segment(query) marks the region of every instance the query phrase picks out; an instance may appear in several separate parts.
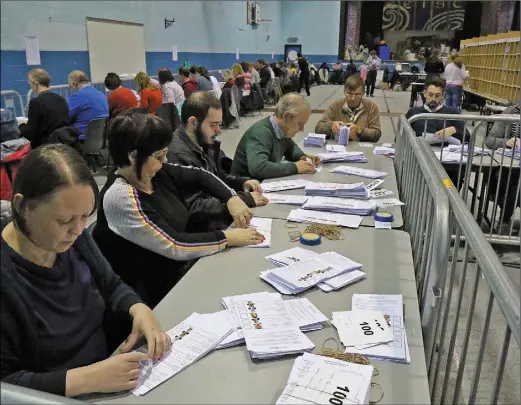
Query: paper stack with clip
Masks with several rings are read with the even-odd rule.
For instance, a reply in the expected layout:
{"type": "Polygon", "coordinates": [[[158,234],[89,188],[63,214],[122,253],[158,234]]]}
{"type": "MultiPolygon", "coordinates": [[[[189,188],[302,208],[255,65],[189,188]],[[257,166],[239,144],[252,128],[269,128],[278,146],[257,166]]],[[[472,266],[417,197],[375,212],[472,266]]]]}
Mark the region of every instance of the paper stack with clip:
{"type": "Polygon", "coordinates": [[[373,153],[374,155],[393,156],[395,155],[395,150],[396,149],[387,147],[381,146],[375,146],[374,150],[373,148],[373,153]]]}
{"type": "Polygon", "coordinates": [[[312,147],[322,147],[325,145],[326,141],[326,136],[325,134],[321,134],[309,133],[304,139],[304,146],[307,147],[311,146],[312,147]]]}
{"type": "Polygon", "coordinates": [[[318,153],[317,155],[323,163],[339,162],[358,163],[367,163],[367,159],[364,152],[352,151],[343,151],[345,152],[323,153],[318,153]]]}
{"type": "Polygon", "coordinates": [[[332,144],[327,144],[326,147],[326,152],[331,153],[346,152],[346,148],[344,145],[332,144]]]}
{"type": "Polygon", "coordinates": [[[297,179],[293,180],[287,180],[268,182],[263,182],[262,185],[263,192],[266,193],[281,191],[288,190],[305,188],[309,181],[301,179],[297,179]]]}
{"type": "Polygon", "coordinates": [[[302,207],[302,209],[309,210],[326,211],[344,214],[367,216],[372,214],[376,208],[376,202],[369,200],[368,201],[353,199],[329,197],[310,197],[302,207]]]}
{"type": "Polygon", "coordinates": [[[316,196],[335,197],[350,198],[369,199],[369,191],[362,182],[346,184],[344,183],[315,182],[316,183],[310,183],[306,186],[304,191],[307,196],[316,196]]]}
{"type": "Polygon", "coordinates": [[[286,220],[290,222],[307,223],[316,223],[320,224],[333,225],[355,229],[359,227],[363,219],[363,216],[333,213],[329,213],[321,211],[304,209],[300,209],[292,210],[286,220]]]}
{"type": "Polygon", "coordinates": [[[389,174],[387,173],[373,170],[365,169],[360,168],[351,166],[339,166],[334,168],[329,172],[334,173],[351,175],[368,178],[377,179],[383,178],[389,174]]]}

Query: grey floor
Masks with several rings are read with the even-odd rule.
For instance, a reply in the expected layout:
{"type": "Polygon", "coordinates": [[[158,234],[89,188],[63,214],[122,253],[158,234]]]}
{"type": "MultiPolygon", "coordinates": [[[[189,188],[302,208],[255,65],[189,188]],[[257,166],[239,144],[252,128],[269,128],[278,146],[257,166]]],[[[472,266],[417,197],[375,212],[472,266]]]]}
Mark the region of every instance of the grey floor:
{"type": "MultiPolygon", "coordinates": [[[[473,377],[476,370],[476,361],[481,350],[480,342],[483,323],[486,316],[489,291],[486,280],[481,276],[475,264],[470,262],[465,272],[462,260],[458,260],[454,268],[454,281],[451,289],[448,281],[446,297],[452,297],[447,320],[450,332],[444,340],[444,351],[436,352],[435,357],[440,359],[440,379],[436,388],[435,403],[440,403],[442,389],[443,377],[447,375],[447,394],[444,403],[452,403],[458,368],[464,357],[466,360],[458,404],[468,404],[473,377]],[[446,374],[447,355],[453,330],[456,331],[454,343],[454,357],[446,374]],[[462,352],[462,346],[469,321],[470,325],[469,346],[465,357],[462,352]],[[475,308],[472,314],[468,310],[472,301],[474,284],[477,279],[478,283],[475,308]],[[457,307],[460,288],[462,292],[459,318],[456,323],[457,307]]],[[[488,404],[490,395],[492,391],[498,359],[501,353],[506,322],[496,301],[493,307],[490,328],[483,353],[483,362],[475,404],[488,404]]],[[[394,142],[396,118],[408,110],[410,92],[395,92],[376,90],[374,100],[380,109],[382,134],[381,143],[394,142]]],[[[520,376],[520,353],[518,345],[512,337],[509,348],[503,382],[500,393],[498,403],[503,404],[521,404],[519,388],[520,376]]],[[[343,87],[336,85],[325,85],[311,88],[311,95],[308,99],[314,111],[305,127],[304,132],[314,132],[315,123],[321,118],[323,112],[331,102],[342,97],[343,87]]],[[[262,115],[258,113],[242,118],[237,129],[223,130],[220,139],[224,151],[228,156],[233,157],[235,149],[242,135],[252,124],[269,115],[270,111],[264,111],[262,115]]],[[[517,292],[521,288],[519,264],[504,268],[517,292]]],[[[101,189],[105,183],[106,172],[102,170],[94,175],[101,189]]],[[[519,248],[514,254],[514,261],[519,262],[519,248]]],[[[453,270],[449,267],[447,280],[449,280],[453,270]]],[[[456,252],[456,256],[461,256],[463,252],[456,252]]],[[[519,218],[519,209],[515,215],[519,218]]]]}

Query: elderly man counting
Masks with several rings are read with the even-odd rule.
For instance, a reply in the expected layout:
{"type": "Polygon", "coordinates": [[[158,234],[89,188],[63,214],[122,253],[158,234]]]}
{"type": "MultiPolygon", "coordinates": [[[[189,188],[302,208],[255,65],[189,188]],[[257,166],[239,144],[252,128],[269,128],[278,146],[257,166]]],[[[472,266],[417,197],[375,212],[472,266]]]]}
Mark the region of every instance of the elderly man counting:
{"type": "Polygon", "coordinates": [[[260,180],[275,178],[305,173],[310,174],[316,172],[315,166],[320,163],[319,157],[306,155],[295,143],[293,139],[298,132],[302,131],[311,114],[311,105],[301,96],[293,92],[282,97],[276,105],[274,115],[261,120],[251,126],[242,137],[237,147],[232,166],[232,174],[236,176],[242,176],[254,178],[260,180]],[[285,161],[281,161],[284,156],[285,161]]]}

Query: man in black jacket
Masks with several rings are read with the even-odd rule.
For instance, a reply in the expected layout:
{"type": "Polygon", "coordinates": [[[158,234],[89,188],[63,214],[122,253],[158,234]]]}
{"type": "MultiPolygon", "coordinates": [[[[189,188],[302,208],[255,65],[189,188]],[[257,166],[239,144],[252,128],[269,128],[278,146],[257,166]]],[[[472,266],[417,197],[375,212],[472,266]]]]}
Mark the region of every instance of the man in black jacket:
{"type": "MultiPolygon", "coordinates": [[[[207,92],[195,92],[183,104],[181,112],[182,125],[174,132],[174,136],[167,155],[168,161],[184,165],[203,168],[214,174],[230,187],[237,191],[239,196],[250,207],[266,205],[269,200],[261,195],[262,190],[259,182],[246,177],[239,177],[230,175],[231,161],[220,148],[220,142],[215,139],[220,133],[220,124],[222,120],[222,109],[220,101],[213,95],[207,92]]],[[[210,196],[203,192],[197,192],[183,197],[190,213],[189,222],[190,232],[205,232],[225,229],[233,222],[225,205],[219,200],[210,196]]]]}
{"type": "Polygon", "coordinates": [[[304,58],[300,52],[298,54],[297,52],[298,60],[298,64],[300,72],[299,77],[298,93],[300,94],[302,87],[304,86],[308,97],[309,95],[310,97],[309,80],[310,72],[309,65],[308,61],[304,58]]]}
{"type": "Polygon", "coordinates": [[[270,69],[265,60],[261,59],[257,59],[257,68],[259,72],[260,76],[260,85],[262,89],[263,93],[264,99],[266,99],[268,95],[267,93],[268,89],[268,85],[272,78],[271,75],[270,69]]]}

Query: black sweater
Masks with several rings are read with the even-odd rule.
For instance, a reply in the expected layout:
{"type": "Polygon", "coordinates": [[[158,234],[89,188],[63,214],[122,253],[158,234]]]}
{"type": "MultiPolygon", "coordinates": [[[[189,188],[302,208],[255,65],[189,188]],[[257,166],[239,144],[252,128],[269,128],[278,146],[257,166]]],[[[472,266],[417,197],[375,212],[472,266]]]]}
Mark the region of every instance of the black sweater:
{"type": "MultiPolygon", "coordinates": [[[[427,124],[426,133],[435,133],[445,127],[454,126],[457,132],[452,136],[463,142],[466,137],[465,135],[465,124],[463,120],[458,120],[456,116],[454,120],[448,120],[444,123],[444,119],[428,119],[427,124]]],[[[410,124],[418,137],[423,136],[425,125],[425,119],[420,119],[410,124]]],[[[431,113],[422,106],[410,108],[405,117],[408,119],[415,115],[429,113],[431,113]]],[[[459,115],[459,113],[456,109],[444,106],[435,113],[440,114],[450,114],[459,115]]]]}
{"type": "Polygon", "coordinates": [[[184,274],[192,260],[215,253],[225,249],[228,243],[222,231],[198,233],[187,233],[189,212],[183,201],[186,196],[193,194],[197,190],[201,190],[225,202],[236,194],[219,178],[203,169],[172,164],[164,164],[162,169],[152,179],[154,190],[152,194],[145,193],[128,184],[123,178],[113,173],[109,174],[107,181],[101,192],[101,205],[98,211],[98,219],[93,235],[101,250],[112,266],[115,272],[121,276],[125,282],[132,286],[149,306],[154,307],[170,290],[184,274]]]}
{"type": "MultiPolygon", "coordinates": [[[[1,252],[1,302],[0,311],[1,357],[0,361],[2,381],[60,395],[65,395],[67,370],[91,364],[102,359],[115,348],[108,340],[110,335],[109,326],[115,329],[120,321],[130,327],[129,307],[142,300],[115,275],[90,236],[85,231],[76,241],[73,247],[58,260],[54,268],[44,275],[41,267],[27,261],[15,252],[2,239],[1,252]],[[100,321],[103,317],[103,332],[100,328],[100,321]],[[102,339],[107,339],[104,347],[102,339]]],[[[129,328],[121,331],[119,339],[131,332],[129,328]]]]}
{"type": "Polygon", "coordinates": [[[69,125],[69,108],[66,100],[61,96],[50,91],[44,91],[35,98],[30,101],[28,115],[28,122],[20,128],[22,136],[29,140],[33,149],[48,142],[49,136],[54,130],[69,125]]]}

